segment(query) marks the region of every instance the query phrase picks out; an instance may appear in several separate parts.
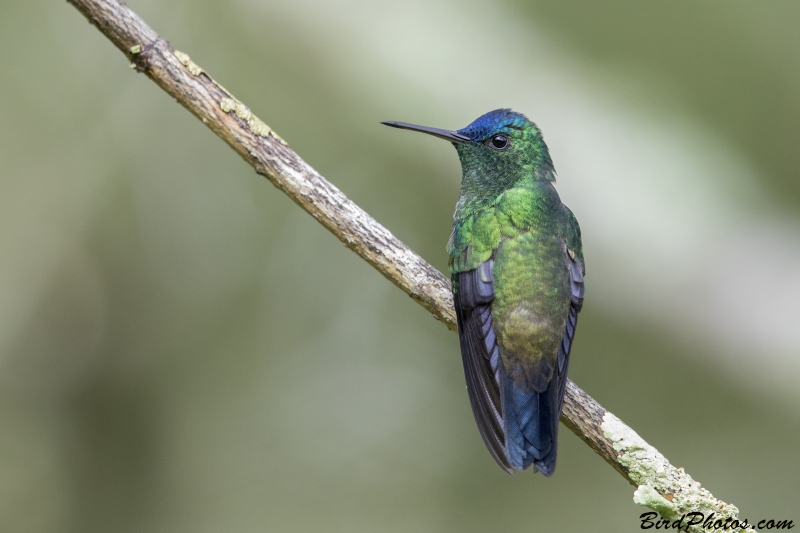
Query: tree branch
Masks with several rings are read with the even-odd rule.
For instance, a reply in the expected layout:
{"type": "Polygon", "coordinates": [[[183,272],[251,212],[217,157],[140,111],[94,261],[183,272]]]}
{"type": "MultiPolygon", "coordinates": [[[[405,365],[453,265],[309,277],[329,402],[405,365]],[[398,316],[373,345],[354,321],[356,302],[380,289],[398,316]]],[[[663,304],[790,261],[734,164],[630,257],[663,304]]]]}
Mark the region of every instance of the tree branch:
{"type": "MultiPolygon", "coordinates": [[[[217,83],[185,54],[174,49],[129,8],[117,0],[68,0],[117,47],[125,54],[137,71],[142,72],[204,123],[247,161],[257,173],[263,175],[355,252],[452,330],[457,329],[449,280],[394,236],[305,162],[272,130],[229,92],[217,83]]],[[[636,488],[633,502],[649,507],[669,519],[676,519],[685,513],[702,512],[706,517],[713,512],[717,518],[737,517],[738,509],[715,498],[680,468],[673,467],[665,457],[570,380],[567,385],[561,421],[636,488]]]]}

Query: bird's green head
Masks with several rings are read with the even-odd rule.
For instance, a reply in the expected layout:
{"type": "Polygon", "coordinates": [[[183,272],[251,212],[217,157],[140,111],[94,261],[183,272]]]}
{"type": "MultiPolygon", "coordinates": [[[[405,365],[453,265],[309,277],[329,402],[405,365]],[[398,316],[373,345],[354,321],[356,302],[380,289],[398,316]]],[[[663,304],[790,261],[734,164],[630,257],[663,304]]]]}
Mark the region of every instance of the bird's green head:
{"type": "Polygon", "coordinates": [[[516,185],[522,181],[555,180],[555,170],[546,145],[538,127],[524,115],[508,109],[498,109],[483,115],[464,128],[456,131],[443,130],[399,122],[382,122],[389,126],[423,132],[452,142],[458,152],[462,167],[465,187],[485,191],[501,191],[516,185]]]}

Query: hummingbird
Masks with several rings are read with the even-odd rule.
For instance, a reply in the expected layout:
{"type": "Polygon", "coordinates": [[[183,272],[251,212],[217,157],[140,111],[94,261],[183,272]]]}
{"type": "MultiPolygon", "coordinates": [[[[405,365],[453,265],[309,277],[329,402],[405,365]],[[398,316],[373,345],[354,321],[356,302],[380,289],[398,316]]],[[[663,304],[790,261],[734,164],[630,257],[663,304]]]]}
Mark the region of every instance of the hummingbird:
{"type": "Polygon", "coordinates": [[[453,131],[393,121],[381,122],[388,126],[425,133],[453,143],[463,167],[460,194],[454,214],[452,232],[447,247],[461,353],[471,407],[484,443],[499,466],[510,475],[530,467],[548,477],[555,471],[558,428],[566,384],[569,357],[584,296],[584,262],[580,229],[575,215],[563,204],[554,186],[556,171],[540,129],[524,115],[509,109],[498,109],[483,115],[461,130],[453,131]]]}

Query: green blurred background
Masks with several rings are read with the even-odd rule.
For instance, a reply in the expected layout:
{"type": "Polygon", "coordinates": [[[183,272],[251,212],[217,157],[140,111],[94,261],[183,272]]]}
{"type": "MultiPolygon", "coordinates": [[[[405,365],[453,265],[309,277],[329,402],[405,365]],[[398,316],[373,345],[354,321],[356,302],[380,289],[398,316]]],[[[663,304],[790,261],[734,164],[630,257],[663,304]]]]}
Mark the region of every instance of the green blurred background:
{"type": "MultiPolygon", "coordinates": [[[[144,76],[136,74],[117,50],[66,2],[1,0],[0,5],[0,483],[0,532],[493,531],[639,531],[638,514],[629,484],[564,427],[556,476],[504,475],[487,453],[472,420],[455,336],[349,251],[144,76]]],[[[559,171],[559,191],[582,223],[587,263],[587,298],[569,372],[577,383],[721,499],[737,504],[745,518],[800,519],[796,502],[800,489],[800,307],[800,149],[800,4],[793,1],[503,1],[129,0],[132,9],[246,103],[314,167],[440,270],[446,269],[445,247],[460,177],[456,154],[447,143],[385,128],[379,120],[400,120],[457,129],[489,109],[511,106],[541,125],[559,171]]]]}

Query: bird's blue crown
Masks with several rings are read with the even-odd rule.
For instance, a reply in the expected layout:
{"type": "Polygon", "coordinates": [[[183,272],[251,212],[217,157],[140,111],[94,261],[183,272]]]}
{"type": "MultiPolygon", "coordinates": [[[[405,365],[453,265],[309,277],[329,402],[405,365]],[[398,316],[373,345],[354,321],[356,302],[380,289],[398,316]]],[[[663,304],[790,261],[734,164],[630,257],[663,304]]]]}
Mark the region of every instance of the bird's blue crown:
{"type": "Polygon", "coordinates": [[[479,142],[489,137],[494,134],[502,132],[508,128],[521,129],[530,122],[525,115],[515,112],[510,109],[498,109],[489,112],[481,116],[464,128],[457,131],[457,133],[467,136],[473,141],[479,142]]]}

